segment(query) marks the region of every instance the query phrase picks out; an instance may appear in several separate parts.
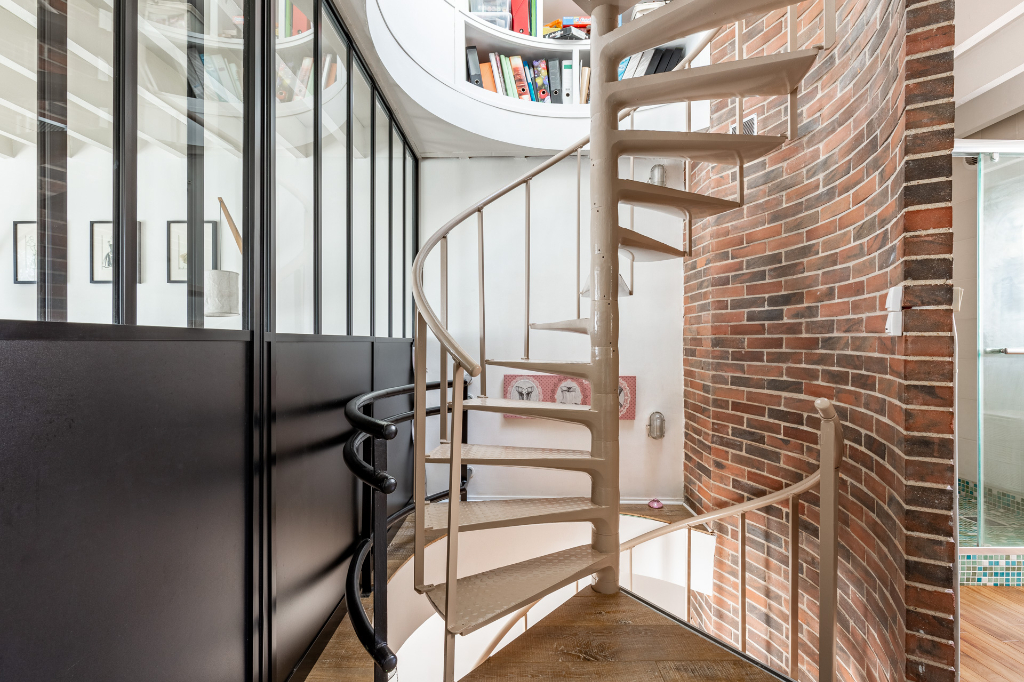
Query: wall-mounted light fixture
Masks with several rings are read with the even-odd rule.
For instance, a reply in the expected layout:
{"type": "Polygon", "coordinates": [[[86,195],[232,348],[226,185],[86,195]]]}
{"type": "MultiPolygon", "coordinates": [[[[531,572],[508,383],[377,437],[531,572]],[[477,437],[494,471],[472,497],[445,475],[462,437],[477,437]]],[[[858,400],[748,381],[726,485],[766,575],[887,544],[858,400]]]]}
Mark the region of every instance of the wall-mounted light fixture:
{"type": "Polygon", "coordinates": [[[660,439],[664,438],[666,429],[666,421],[664,415],[660,412],[654,412],[650,415],[647,430],[648,436],[654,439],[660,439]]]}

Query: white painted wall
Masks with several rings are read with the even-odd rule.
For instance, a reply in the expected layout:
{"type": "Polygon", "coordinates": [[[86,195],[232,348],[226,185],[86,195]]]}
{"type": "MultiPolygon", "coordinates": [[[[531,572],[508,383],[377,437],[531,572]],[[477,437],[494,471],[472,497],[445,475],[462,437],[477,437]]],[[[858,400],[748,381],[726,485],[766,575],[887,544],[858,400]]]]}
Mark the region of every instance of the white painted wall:
{"type": "MultiPolygon", "coordinates": [[[[682,370],[682,261],[638,264],[635,273],[636,296],[620,299],[621,375],[637,375],[637,420],[621,422],[621,491],[624,500],[681,500],[683,431],[682,370]],[[646,420],[652,411],[661,411],[667,419],[667,437],[658,441],[646,437],[646,420]]],[[[532,271],[531,322],[555,321],[575,318],[576,161],[571,157],[542,175],[532,184],[532,271]]],[[[517,189],[485,210],[487,357],[498,359],[517,359],[523,356],[524,274],[524,190],[517,189]]],[[[421,162],[421,243],[457,213],[533,168],[541,159],[477,158],[473,159],[429,159],[421,162]]],[[[476,218],[459,227],[449,239],[449,326],[460,343],[476,356],[479,352],[476,218]]],[[[588,477],[579,473],[477,466],[470,488],[471,498],[532,497],[590,494],[588,477]]],[[[473,413],[470,419],[470,442],[588,449],[590,438],[585,428],[564,424],[473,413]]],[[[588,361],[590,340],[584,336],[544,331],[531,332],[531,359],[588,361]]],[[[639,232],[679,247],[683,245],[682,221],[638,208],[634,222],[639,232]]],[[[586,253],[589,243],[589,159],[584,155],[582,194],[583,281],[588,267],[586,253]]],[[[426,293],[439,311],[439,256],[433,253],[425,270],[426,293]]],[[[519,372],[494,366],[488,370],[488,394],[499,397],[504,374],[519,372]]],[[[428,352],[428,370],[433,381],[438,377],[439,349],[433,341],[428,352]]],[[[668,164],[669,186],[681,186],[679,162],[668,164]]],[[[444,471],[428,473],[431,489],[446,488],[444,471]]],[[[652,160],[637,160],[636,178],[647,179],[652,160]]],[[[436,445],[436,420],[432,419],[428,448],[436,445]]],[[[621,209],[621,224],[628,227],[628,209],[621,209]]],[[[589,315],[589,301],[582,301],[583,316],[589,315]]],[[[622,160],[622,173],[628,177],[628,161],[622,160]]]]}
{"type": "Polygon", "coordinates": [[[953,283],[965,290],[961,310],[955,313],[957,378],[956,441],[959,478],[977,482],[978,467],[977,325],[977,167],[968,166],[962,158],[953,158],[953,283]]]}

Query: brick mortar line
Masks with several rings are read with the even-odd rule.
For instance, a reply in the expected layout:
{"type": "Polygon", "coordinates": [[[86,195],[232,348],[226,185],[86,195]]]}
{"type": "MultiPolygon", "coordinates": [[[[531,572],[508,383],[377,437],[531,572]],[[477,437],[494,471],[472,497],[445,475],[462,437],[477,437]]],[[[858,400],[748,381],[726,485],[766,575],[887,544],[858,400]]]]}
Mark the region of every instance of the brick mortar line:
{"type": "Polygon", "coordinates": [[[902,212],[913,212],[933,209],[936,208],[952,208],[952,201],[948,202],[940,202],[929,204],[918,205],[911,207],[905,207],[902,212]]]}
{"type": "Polygon", "coordinates": [[[938,98],[921,102],[905,105],[904,112],[916,110],[936,105],[936,104],[951,103],[955,103],[955,98],[951,97],[945,98],[938,98]]]}
{"type": "MultiPolygon", "coordinates": [[[[942,124],[933,126],[921,127],[917,127],[906,129],[905,133],[905,137],[908,137],[934,131],[937,130],[954,129],[954,123],[950,123],[948,124],[942,124]]],[[[912,155],[908,155],[909,159],[912,155]]]]}
{"type": "MultiPolygon", "coordinates": [[[[954,52],[954,46],[947,46],[923,52],[908,54],[906,58],[908,62],[914,60],[948,52],[950,53],[954,52]]],[[[952,25],[952,22],[947,22],[944,24],[934,25],[922,28],[906,34],[908,37],[920,33],[932,30],[938,26],[948,25],[952,25]]],[[[944,72],[945,73],[952,73],[952,71],[944,72]]]]}
{"type": "MultiPolygon", "coordinates": [[[[919,78],[910,79],[905,78],[903,82],[904,89],[910,85],[914,85],[940,79],[948,78],[953,76],[953,71],[944,71],[944,72],[933,74],[919,78]]],[[[902,111],[906,111],[905,105],[902,111]]]]}
{"type": "MultiPolygon", "coordinates": [[[[945,177],[939,177],[935,178],[928,178],[917,180],[904,181],[904,187],[911,187],[920,186],[928,184],[950,182],[951,185],[951,178],[945,177]]],[[[927,156],[922,158],[928,158],[927,156]]]]}

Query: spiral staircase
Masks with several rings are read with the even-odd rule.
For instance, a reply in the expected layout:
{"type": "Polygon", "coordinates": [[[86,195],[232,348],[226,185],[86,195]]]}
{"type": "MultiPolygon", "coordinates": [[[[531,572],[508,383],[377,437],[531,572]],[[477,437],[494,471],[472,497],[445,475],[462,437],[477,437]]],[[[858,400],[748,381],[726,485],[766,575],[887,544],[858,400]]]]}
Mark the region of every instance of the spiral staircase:
{"type": "MultiPolygon", "coordinates": [[[[677,0],[617,28],[618,15],[637,3],[633,0],[577,0],[580,9],[592,15],[592,134],[517,181],[455,217],[427,240],[413,264],[413,292],[417,306],[415,333],[415,434],[426,433],[426,375],[428,329],[441,346],[441,406],[450,406],[450,423],[442,411],[441,445],[427,453],[422,436],[415,439],[415,584],[445,621],[445,682],[454,682],[455,641],[573,582],[594,575],[593,590],[606,594],[619,590],[619,502],[618,301],[622,288],[618,256],[621,250],[633,261],[684,258],[692,253],[692,222],[742,207],[744,200],[743,165],[776,150],[797,134],[796,90],[834,35],[834,3],[822,13],[825,44],[798,50],[795,8],[790,10],[788,52],[688,69],[693,53],[673,72],[617,81],[617,64],[624,58],[666,42],[790,6],[792,0],[677,0]],[[591,228],[589,288],[590,316],[531,325],[527,316],[523,359],[486,359],[483,278],[484,207],[522,185],[529,203],[529,183],[536,175],[590,143],[591,228]],[[636,107],[699,100],[736,98],[738,122],[743,120],[743,97],[790,96],[788,136],[621,130],[618,123],[636,107]],[[587,472],[592,480],[591,497],[486,501],[426,502],[425,464],[450,465],[450,490],[458,490],[462,465],[524,467],[587,472]],[[459,532],[567,521],[592,523],[592,543],[477,574],[458,577],[459,532]],[[481,332],[479,360],[461,346],[447,327],[447,235],[476,214],[480,241],[481,332]],[[587,427],[593,440],[589,451],[462,443],[464,411],[490,412],[559,421],[587,427]],[[465,399],[461,390],[447,396],[449,358],[453,368],[452,386],[462,386],[465,378],[480,376],[484,364],[580,378],[591,384],[590,406],[502,399],[488,396],[484,381],[481,396],[465,399]],[[738,178],[736,201],[619,178],[619,158],[625,156],[682,158],[689,163],[736,165],[738,178]],[[685,251],[619,226],[619,204],[654,210],[685,219],[687,234],[685,251]],[[590,335],[590,362],[554,362],[529,359],[529,329],[590,335]],[[447,533],[447,567],[444,581],[429,585],[424,579],[424,544],[430,530],[447,533]],[[440,244],[442,278],[440,315],[424,293],[424,263],[440,244]]],[[[830,637],[821,637],[821,679],[832,679],[833,644],[830,637]]],[[[834,612],[834,585],[822,584],[822,613],[834,612]]],[[[771,497],[790,500],[798,518],[797,495],[817,479],[771,497]]],[[[835,573],[835,554],[822,557],[823,581],[835,573]]],[[[745,513],[739,508],[718,513],[745,513]]]]}

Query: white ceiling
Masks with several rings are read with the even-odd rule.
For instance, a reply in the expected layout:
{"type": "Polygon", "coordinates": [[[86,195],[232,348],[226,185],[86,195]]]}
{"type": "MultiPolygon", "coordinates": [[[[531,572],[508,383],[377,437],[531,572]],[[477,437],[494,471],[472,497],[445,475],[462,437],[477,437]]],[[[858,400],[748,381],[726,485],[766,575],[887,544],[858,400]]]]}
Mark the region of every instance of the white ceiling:
{"type": "Polygon", "coordinates": [[[955,20],[956,40],[954,71],[954,94],[956,105],[955,133],[957,138],[964,138],[1024,110],[1024,3],[1020,0],[975,0],[957,3],[955,20]]]}

